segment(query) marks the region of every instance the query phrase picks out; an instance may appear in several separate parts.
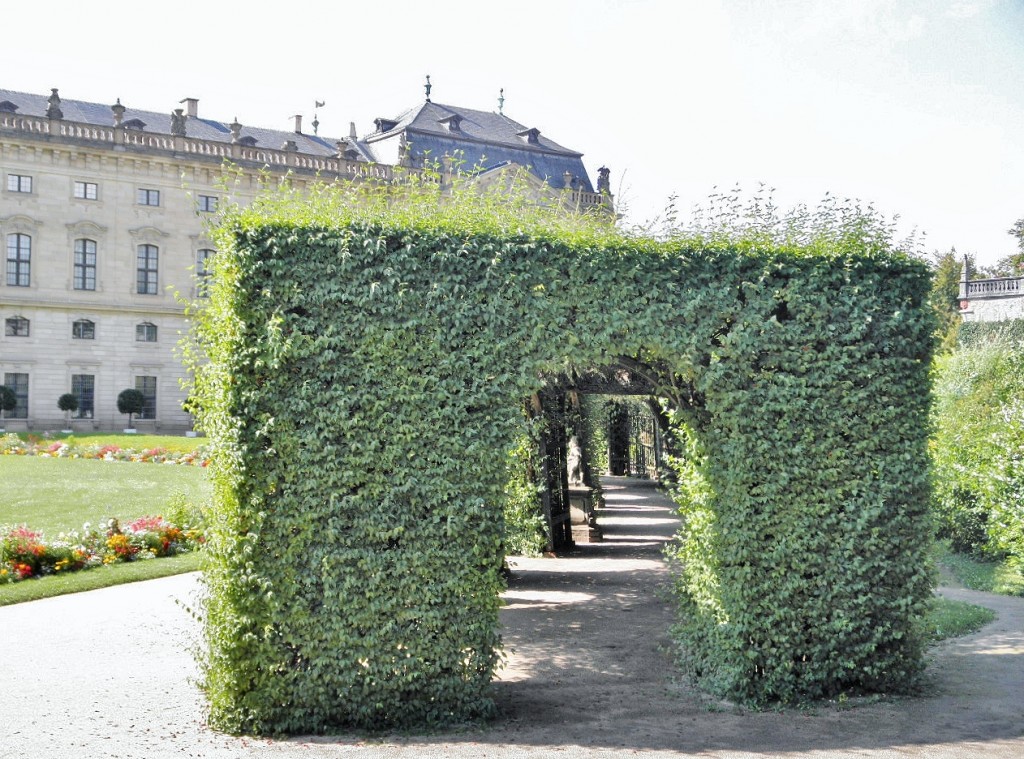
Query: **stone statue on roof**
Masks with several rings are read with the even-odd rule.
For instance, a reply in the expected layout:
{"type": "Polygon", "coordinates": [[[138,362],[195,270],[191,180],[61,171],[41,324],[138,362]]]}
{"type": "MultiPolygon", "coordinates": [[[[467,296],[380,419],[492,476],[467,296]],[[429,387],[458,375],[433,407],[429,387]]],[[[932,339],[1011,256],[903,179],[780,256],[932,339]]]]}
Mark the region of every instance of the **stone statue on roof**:
{"type": "Polygon", "coordinates": [[[184,137],[186,136],[186,120],[183,114],[183,109],[177,108],[171,114],[171,134],[175,136],[184,137]]]}

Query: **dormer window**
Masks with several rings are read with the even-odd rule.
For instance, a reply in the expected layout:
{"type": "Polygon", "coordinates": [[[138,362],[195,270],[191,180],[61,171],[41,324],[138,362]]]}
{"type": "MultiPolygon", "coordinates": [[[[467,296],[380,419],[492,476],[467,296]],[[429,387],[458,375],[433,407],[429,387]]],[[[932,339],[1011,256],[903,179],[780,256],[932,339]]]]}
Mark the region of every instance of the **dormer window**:
{"type": "Polygon", "coordinates": [[[255,137],[246,135],[248,136],[239,137],[238,144],[247,147],[254,147],[258,141],[255,137]]]}
{"type": "Polygon", "coordinates": [[[538,144],[538,140],[540,132],[537,128],[531,128],[517,133],[517,135],[529,144],[538,144]]]}
{"type": "Polygon", "coordinates": [[[140,119],[135,118],[127,121],[123,122],[123,126],[128,129],[143,131],[147,124],[140,119]]]}
{"type": "Polygon", "coordinates": [[[390,131],[398,126],[398,122],[393,120],[382,118],[378,118],[374,121],[378,132],[382,133],[390,131]]]}
{"type": "Polygon", "coordinates": [[[5,100],[0,103],[0,112],[14,113],[18,110],[18,106],[9,100],[5,100]]]}
{"type": "Polygon", "coordinates": [[[463,120],[461,116],[457,114],[453,114],[437,121],[446,127],[449,132],[461,132],[461,121],[463,120]]]}

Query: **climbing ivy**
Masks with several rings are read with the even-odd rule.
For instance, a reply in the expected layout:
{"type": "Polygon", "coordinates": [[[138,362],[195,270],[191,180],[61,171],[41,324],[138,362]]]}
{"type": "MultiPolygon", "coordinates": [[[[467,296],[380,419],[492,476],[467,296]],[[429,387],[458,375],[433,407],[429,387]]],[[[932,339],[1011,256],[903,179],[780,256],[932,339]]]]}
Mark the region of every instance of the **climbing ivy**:
{"type": "Polygon", "coordinates": [[[688,671],[709,688],[753,702],[907,687],[921,669],[921,636],[916,623],[929,598],[926,441],[932,323],[926,307],[927,267],[848,224],[827,238],[789,241],[757,236],[674,236],[661,242],[618,234],[605,223],[541,210],[519,197],[454,191],[439,205],[434,187],[404,194],[322,186],[297,197],[286,191],[225,215],[208,306],[195,312],[196,389],[202,427],[215,443],[203,668],[212,726],[232,732],[287,733],[448,724],[491,714],[488,687],[501,655],[498,619],[507,459],[523,431],[523,403],[551,377],[606,364],[619,354],[669,367],[664,394],[690,454],[681,465],[680,632],[688,671]]]}

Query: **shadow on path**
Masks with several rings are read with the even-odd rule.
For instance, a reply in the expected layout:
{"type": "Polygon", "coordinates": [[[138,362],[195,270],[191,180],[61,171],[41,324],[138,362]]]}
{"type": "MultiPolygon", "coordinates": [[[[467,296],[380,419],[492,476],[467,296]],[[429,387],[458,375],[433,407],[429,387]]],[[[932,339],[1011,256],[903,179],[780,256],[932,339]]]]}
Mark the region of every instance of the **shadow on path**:
{"type": "Polygon", "coordinates": [[[357,736],[302,737],[281,741],[224,736],[203,726],[204,701],[193,683],[197,673],[189,645],[198,637],[198,626],[175,599],[187,601],[197,593],[197,575],[185,575],[0,608],[0,759],[101,756],[238,758],[243,757],[566,757],[675,756],[926,757],[930,759],[1024,757],[1024,600],[945,588],[942,594],[995,608],[1000,617],[977,634],[942,644],[932,651],[928,697],[779,712],[747,712],[710,699],[679,681],[673,666],[668,631],[674,620],[668,592],[670,578],[660,552],[677,525],[671,503],[652,483],[622,478],[605,479],[607,507],[599,517],[606,539],[555,559],[515,559],[501,617],[508,661],[492,688],[499,714],[492,724],[455,733],[370,739],[357,736]]]}
{"type": "Polygon", "coordinates": [[[652,482],[619,478],[605,478],[607,507],[598,517],[606,538],[603,543],[580,546],[561,559],[515,560],[502,618],[509,662],[493,689],[500,716],[490,731],[473,735],[473,740],[495,745],[575,746],[624,751],[721,752],[725,755],[780,754],[940,756],[1024,756],[1024,600],[958,590],[942,591],[947,595],[996,608],[1000,618],[977,634],[934,648],[929,673],[929,696],[820,706],[812,709],[752,712],[710,699],[681,681],[673,666],[668,630],[674,620],[669,592],[670,578],[660,552],[678,525],[671,502],[652,482]]]}

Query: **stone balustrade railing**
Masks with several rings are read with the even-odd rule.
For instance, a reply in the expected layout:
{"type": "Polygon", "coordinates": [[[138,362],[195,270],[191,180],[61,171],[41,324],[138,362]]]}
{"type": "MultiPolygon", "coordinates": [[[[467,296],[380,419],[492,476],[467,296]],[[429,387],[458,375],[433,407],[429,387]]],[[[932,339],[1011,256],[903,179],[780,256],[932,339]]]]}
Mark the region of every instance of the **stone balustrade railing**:
{"type": "Polygon", "coordinates": [[[606,204],[610,204],[611,197],[600,193],[590,192],[579,190],[574,190],[571,194],[571,203],[577,207],[598,206],[606,204]]]}
{"type": "Polygon", "coordinates": [[[293,150],[279,150],[149,132],[123,127],[107,127],[65,120],[59,120],[2,112],[0,116],[0,131],[20,132],[35,136],[54,136],[87,143],[95,143],[103,147],[123,146],[151,151],[162,151],[227,160],[245,161],[279,169],[291,169],[344,176],[348,178],[368,178],[390,181],[394,176],[393,167],[335,157],[304,154],[293,150]]]}
{"type": "MultiPolygon", "coordinates": [[[[120,126],[107,127],[73,121],[0,112],[0,132],[19,132],[34,136],[60,137],[82,143],[94,143],[102,147],[159,151],[232,161],[241,161],[282,170],[293,169],[306,172],[340,176],[352,179],[372,179],[391,182],[396,176],[395,167],[336,157],[311,155],[292,150],[282,150],[158,133],[120,126]]],[[[571,192],[571,204],[577,208],[610,205],[610,196],[598,193],[575,190],[571,192]]],[[[420,180],[437,182],[439,178],[423,175],[420,180]]],[[[407,172],[418,173],[411,169],[400,169],[407,172]]]]}
{"type": "Polygon", "coordinates": [[[971,281],[967,282],[967,294],[968,298],[1011,296],[1024,294],[1024,277],[1010,277],[1008,278],[997,278],[971,281]]]}

